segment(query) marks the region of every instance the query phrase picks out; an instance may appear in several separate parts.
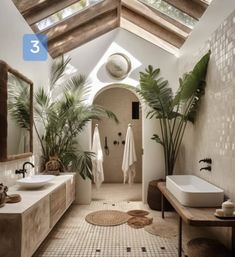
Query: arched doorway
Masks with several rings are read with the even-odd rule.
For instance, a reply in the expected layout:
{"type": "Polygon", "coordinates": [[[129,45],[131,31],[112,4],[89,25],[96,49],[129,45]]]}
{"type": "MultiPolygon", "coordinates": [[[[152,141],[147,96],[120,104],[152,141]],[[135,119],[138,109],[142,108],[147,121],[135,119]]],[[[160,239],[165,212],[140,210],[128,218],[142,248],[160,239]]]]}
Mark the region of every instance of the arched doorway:
{"type": "Polygon", "coordinates": [[[142,114],[139,100],[135,93],[119,84],[117,85],[111,85],[104,88],[97,93],[93,101],[94,104],[100,105],[114,112],[117,116],[120,122],[117,124],[112,120],[105,118],[99,121],[92,121],[92,136],[96,123],[99,127],[100,136],[104,157],[103,168],[104,166],[104,182],[100,189],[97,190],[93,185],[92,196],[93,200],[142,200],[142,114]],[[123,184],[122,160],[123,160],[124,143],[127,129],[129,123],[131,123],[135,142],[136,153],[137,157],[135,182],[133,185],[123,184]],[[108,151],[105,151],[105,143],[108,147],[108,151]]]}

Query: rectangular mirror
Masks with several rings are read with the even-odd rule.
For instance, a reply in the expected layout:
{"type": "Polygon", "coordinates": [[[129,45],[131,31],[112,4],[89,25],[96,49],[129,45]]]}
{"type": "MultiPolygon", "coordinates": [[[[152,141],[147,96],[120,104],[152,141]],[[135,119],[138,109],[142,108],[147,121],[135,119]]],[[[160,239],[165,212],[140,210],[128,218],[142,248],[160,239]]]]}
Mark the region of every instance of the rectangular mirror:
{"type": "Polygon", "coordinates": [[[6,63],[0,60],[0,161],[7,161],[24,158],[32,156],[33,150],[33,83],[27,78],[22,74],[12,68],[6,63]]]}

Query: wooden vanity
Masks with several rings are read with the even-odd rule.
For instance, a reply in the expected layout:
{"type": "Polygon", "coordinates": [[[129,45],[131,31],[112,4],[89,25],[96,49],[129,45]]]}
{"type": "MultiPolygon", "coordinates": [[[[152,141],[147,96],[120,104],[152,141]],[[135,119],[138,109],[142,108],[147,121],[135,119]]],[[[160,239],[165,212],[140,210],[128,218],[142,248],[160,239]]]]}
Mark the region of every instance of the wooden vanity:
{"type": "Polygon", "coordinates": [[[0,208],[0,256],[9,257],[31,257],[36,250],[75,199],[75,174],[67,174],[56,177],[50,184],[36,190],[27,190],[21,189],[16,186],[9,188],[9,194],[17,193],[21,195],[23,201],[13,204],[6,204],[4,207],[0,208]]]}

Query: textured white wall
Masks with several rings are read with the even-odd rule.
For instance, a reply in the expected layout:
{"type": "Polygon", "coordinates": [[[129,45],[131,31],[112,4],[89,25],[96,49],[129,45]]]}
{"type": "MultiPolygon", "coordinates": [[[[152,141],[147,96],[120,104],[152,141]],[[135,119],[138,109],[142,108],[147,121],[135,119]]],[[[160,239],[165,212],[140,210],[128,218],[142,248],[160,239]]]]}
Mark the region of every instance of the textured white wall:
{"type": "MultiPolygon", "coordinates": [[[[235,190],[231,176],[235,178],[235,173],[233,173],[233,167],[235,163],[235,132],[234,128],[235,124],[235,107],[234,103],[235,89],[234,85],[235,79],[235,17],[235,10],[223,21],[204,43],[198,45],[198,49],[191,56],[185,55],[184,49],[182,49],[180,60],[180,71],[181,75],[185,70],[191,69],[197,60],[210,48],[212,52],[208,71],[207,80],[206,93],[202,100],[201,106],[195,126],[189,126],[184,142],[184,156],[185,172],[193,172],[211,181],[215,184],[224,188],[227,194],[235,201],[235,190]],[[212,172],[199,172],[200,166],[198,162],[199,158],[208,156],[213,158],[213,168],[212,172]]],[[[235,9],[235,5],[234,1],[227,1],[223,3],[225,9],[230,7],[230,12],[235,9]]],[[[200,35],[198,31],[192,34],[193,38],[200,35]]],[[[213,4],[219,8],[218,1],[214,0],[213,4]]],[[[187,52],[189,51],[187,46],[187,52]]]]}
{"type": "MultiPolygon", "coordinates": [[[[1,37],[0,42],[0,59],[5,61],[12,67],[19,71],[30,79],[34,82],[34,90],[39,86],[46,85],[49,75],[49,65],[51,61],[50,56],[47,62],[27,62],[23,60],[22,47],[23,35],[27,33],[33,33],[31,29],[18,11],[14,5],[12,1],[6,0],[0,0],[0,33],[1,37]]],[[[15,180],[19,177],[14,174],[15,169],[22,167],[22,163],[26,160],[22,160],[0,163],[0,181],[9,186],[15,183],[15,180]]],[[[39,150],[38,143],[36,139],[36,135],[34,133],[34,156],[29,159],[37,164],[38,162],[38,154],[39,150]]]]}
{"type": "MultiPolygon", "coordinates": [[[[186,132],[180,157],[180,168],[179,173],[195,174],[216,185],[224,189],[228,197],[235,201],[235,189],[234,185],[235,177],[235,103],[235,26],[235,1],[230,0],[226,1],[214,0],[202,20],[192,33],[188,41],[182,49],[179,61],[180,67],[180,74],[191,69],[197,60],[210,48],[212,52],[207,77],[207,83],[205,95],[202,100],[197,120],[194,126],[189,126],[186,132]],[[212,172],[204,171],[199,171],[203,165],[197,162],[203,157],[211,157],[213,162],[212,167],[212,172]]],[[[224,237],[220,236],[223,229],[210,231],[216,236],[229,244],[229,235],[230,231],[224,230],[224,237]]]]}
{"type": "MultiPolygon", "coordinates": [[[[169,80],[171,86],[174,88],[178,85],[177,72],[177,58],[164,50],[122,29],[117,29],[100,37],[90,42],[68,53],[68,54],[72,59],[71,64],[80,72],[87,75],[90,81],[91,91],[90,100],[92,101],[97,92],[109,85],[115,83],[124,83],[134,86],[138,86],[139,72],[144,70],[147,65],[151,64],[155,67],[161,68],[161,73],[165,78],[169,80]],[[132,69],[128,77],[120,81],[112,78],[106,73],[105,64],[108,56],[116,52],[121,52],[126,54],[130,59],[132,63],[132,69]]],[[[146,202],[147,190],[149,181],[155,179],[162,177],[164,169],[162,155],[162,148],[150,139],[153,133],[157,132],[158,125],[156,121],[143,118],[143,146],[144,150],[143,163],[143,198],[146,202]]],[[[89,150],[91,134],[91,129],[89,125],[86,131],[83,132],[87,135],[89,132],[89,136],[84,143],[84,136],[81,145],[89,150]]],[[[146,108],[144,108],[144,117],[146,113],[146,108]]]]}

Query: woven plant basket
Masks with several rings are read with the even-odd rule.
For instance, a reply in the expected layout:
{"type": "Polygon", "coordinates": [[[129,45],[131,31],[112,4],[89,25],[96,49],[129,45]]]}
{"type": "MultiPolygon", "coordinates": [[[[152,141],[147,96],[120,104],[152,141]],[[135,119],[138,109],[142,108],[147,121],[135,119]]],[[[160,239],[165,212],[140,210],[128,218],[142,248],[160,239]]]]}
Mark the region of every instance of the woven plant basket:
{"type": "Polygon", "coordinates": [[[230,257],[232,256],[225,246],[218,241],[216,240],[205,238],[195,238],[197,239],[193,239],[187,243],[187,248],[188,257],[230,257]]]}
{"type": "MultiPolygon", "coordinates": [[[[150,208],[154,210],[161,211],[161,193],[157,186],[159,182],[163,182],[166,180],[160,179],[158,180],[154,180],[149,182],[147,198],[147,202],[150,208]]],[[[165,200],[165,211],[173,211],[174,209],[166,199],[165,200]]]]}

